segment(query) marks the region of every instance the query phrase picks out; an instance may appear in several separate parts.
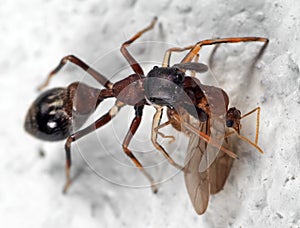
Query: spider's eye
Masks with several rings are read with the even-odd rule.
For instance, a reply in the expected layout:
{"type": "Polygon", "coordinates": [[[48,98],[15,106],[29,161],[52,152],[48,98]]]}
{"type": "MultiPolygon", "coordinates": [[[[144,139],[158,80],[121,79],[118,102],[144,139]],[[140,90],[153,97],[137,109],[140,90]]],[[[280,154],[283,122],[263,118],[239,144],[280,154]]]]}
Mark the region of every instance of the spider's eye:
{"type": "Polygon", "coordinates": [[[154,66],[153,69],[155,69],[160,68],[158,66],[154,66]]]}
{"type": "Polygon", "coordinates": [[[183,81],[184,79],[184,74],[181,72],[179,72],[176,76],[177,80],[179,81],[183,81]]]}
{"type": "Polygon", "coordinates": [[[184,80],[184,73],[180,71],[177,71],[175,75],[173,75],[173,82],[177,84],[181,84],[184,80]]]}

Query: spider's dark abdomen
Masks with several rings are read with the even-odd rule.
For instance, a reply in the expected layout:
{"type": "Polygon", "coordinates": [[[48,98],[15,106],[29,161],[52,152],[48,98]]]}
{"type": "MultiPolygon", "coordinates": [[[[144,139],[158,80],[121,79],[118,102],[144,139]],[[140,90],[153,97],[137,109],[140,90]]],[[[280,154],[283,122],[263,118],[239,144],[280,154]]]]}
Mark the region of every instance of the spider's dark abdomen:
{"type": "Polygon", "coordinates": [[[41,94],[34,102],[30,108],[28,112],[26,117],[24,126],[26,131],[35,137],[43,140],[50,141],[55,141],[62,140],[68,137],[72,129],[71,117],[70,108],[67,102],[68,95],[66,88],[53,88],[55,89],[48,90],[41,94]]]}

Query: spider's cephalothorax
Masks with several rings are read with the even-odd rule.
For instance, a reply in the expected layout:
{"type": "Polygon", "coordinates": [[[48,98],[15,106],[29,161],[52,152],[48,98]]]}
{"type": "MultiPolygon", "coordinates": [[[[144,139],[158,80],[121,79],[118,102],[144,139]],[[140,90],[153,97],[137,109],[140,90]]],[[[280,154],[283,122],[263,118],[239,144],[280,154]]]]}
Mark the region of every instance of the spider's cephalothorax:
{"type": "Polygon", "coordinates": [[[144,82],[145,94],[146,98],[153,104],[159,105],[173,107],[175,103],[181,99],[183,92],[183,84],[185,77],[185,73],[177,67],[159,67],[155,66],[148,74],[144,82]]]}

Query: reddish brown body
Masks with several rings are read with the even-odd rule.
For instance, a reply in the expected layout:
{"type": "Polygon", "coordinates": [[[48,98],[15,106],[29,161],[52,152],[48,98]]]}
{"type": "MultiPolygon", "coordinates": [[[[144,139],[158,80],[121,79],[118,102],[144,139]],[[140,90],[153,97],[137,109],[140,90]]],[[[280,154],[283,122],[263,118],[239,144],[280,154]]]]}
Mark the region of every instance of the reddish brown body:
{"type": "Polygon", "coordinates": [[[208,70],[207,66],[198,62],[197,55],[202,46],[224,43],[251,42],[255,41],[262,42],[267,45],[269,39],[258,37],[226,38],[200,41],[195,44],[182,48],[172,48],[166,51],[163,62],[162,67],[155,66],[148,74],[144,73],[142,68],[126,48],[144,33],[153,28],[157,20],[155,17],[150,25],[137,33],[133,37],[122,44],[121,52],[135,73],[115,83],[110,82],[106,77],[73,55],[69,55],[63,58],[55,69],[51,71],[41,89],[48,85],[51,78],[69,61],[80,67],[106,88],[101,89],[91,87],[83,83],[74,82],[65,88],[56,88],[45,91],[34,101],[27,114],[25,121],[25,130],[35,137],[43,140],[54,141],[66,139],[65,147],[66,157],[66,183],[63,190],[66,192],[71,183],[70,173],[71,161],[71,147],[72,143],[108,123],[119,111],[125,105],[133,106],[135,110],[135,115],[122,144],[123,151],[150,181],[153,192],[157,192],[157,187],[155,181],[145,170],[140,162],[128,147],[141,122],[145,105],[153,106],[156,110],[152,123],[151,141],[157,150],[175,167],[185,171],[185,180],[190,197],[197,214],[203,214],[208,204],[209,194],[214,194],[221,190],[228,176],[233,158],[237,157],[230,149],[227,138],[230,134],[228,128],[235,130],[240,138],[249,143],[262,152],[257,145],[258,126],[257,129],[255,143],[240,135],[240,120],[257,110],[259,115],[259,107],[241,117],[240,111],[235,108],[228,109],[229,99],[226,93],[220,88],[201,84],[199,80],[194,77],[186,76],[185,71],[202,73],[208,70]],[[176,163],[162,146],[157,141],[158,134],[165,136],[157,130],[170,123],[176,130],[185,132],[190,138],[190,142],[184,167],[176,163]],[[105,98],[116,98],[115,105],[106,113],[87,127],[80,129],[83,124],[105,98]],[[189,51],[179,64],[170,66],[171,52],[189,51]],[[169,121],[163,124],[160,123],[164,107],[166,107],[169,121]],[[215,160],[208,164],[207,156],[215,153],[215,160]],[[200,170],[203,164],[207,166],[205,170],[200,170]],[[226,139],[221,143],[219,139],[226,139]]]}

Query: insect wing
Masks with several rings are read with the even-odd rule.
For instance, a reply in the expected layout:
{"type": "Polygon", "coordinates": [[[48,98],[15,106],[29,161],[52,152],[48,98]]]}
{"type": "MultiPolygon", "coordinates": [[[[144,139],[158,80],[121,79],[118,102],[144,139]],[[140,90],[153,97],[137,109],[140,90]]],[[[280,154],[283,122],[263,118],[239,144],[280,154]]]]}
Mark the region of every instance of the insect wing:
{"type": "MultiPolygon", "coordinates": [[[[233,160],[233,158],[232,158],[222,151],[219,151],[215,159],[211,165],[209,167],[209,172],[210,192],[211,194],[215,194],[222,190],[224,185],[225,184],[230,172],[232,166],[233,160]]],[[[231,145],[230,146],[229,138],[226,138],[223,142],[222,146],[226,148],[226,149],[230,149],[231,145]]],[[[207,153],[210,153],[212,148],[208,147],[210,148],[207,148],[207,153]]]]}
{"type": "Polygon", "coordinates": [[[222,117],[226,112],[228,105],[228,97],[226,93],[221,89],[213,86],[209,86],[201,84],[199,86],[203,92],[205,96],[208,103],[209,109],[207,110],[210,114],[209,113],[208,126],[207,133],[213,141],[215,143],[208,143],[204,153],[205,159],[202,159],[199,165],[199,171],[201,172],[207,169],[215,160],[218,156],[221,147],[225,139],[226,130],[226,126],[225,121],[222,117]],[[216,148],[216,144],[220,146],[216,148]]]}
{"type": "Polygon", "coordinates": [[[210,194],[215,194],[222,190],[225,184],[230,172],[232,166],[233,160],[233,159],[226,154],[224,152],[220,151],[216,159],[211,165],[209,169],[210,190],[210,194]]]}
{"type": "MultiPolygon", "coordinates": [[[[200,162],[199,167],[199,171],[200,173],[208,170],[209,175],[210,189],[210,194],[215,194],[220,191],[223,187],[225,183],[230,172],[231,166],[232,168],[233,159],[217,147],[209,143],[208,143],[203,153],[203,157],[200,162]]],[[[208,129],[210,137],[219,145],[224,147],[230,150],[229,138],[224,137],[227,131],[225,124],[223,120],[219,118],[211,118],[209,121],[209,129],[208,129]]]]}
{"type": "MultiPolygon", "coordinates": [[[[222,189],[227,179],[231,169],[233,161],[233,159],[217,147],[204,141],[197,134],[191,133],[185,161],[185,165],[184,174],[186,186],[192,203],[195,210],[198,214],[203,214],[207,208],[210,194],[215,194],[222,189]]],[[[224,139],[224,135],[226,131],[223,122],[219,119],[210,120],[204,123],[202,122],[198,128],[202,132],[210,136],[214,134],[214,141],[225,148],[230,149],[229,139],[224,139]]]]}
{"type": "MultiPolygon", "coordinates": [[[[212,118],[208,120],[208,123],[209,129],[207,129],[207,133],[216,144],[221,146],[225,140],[224,137],[226,131],[225,129],[225,125],[220,121],[212,118]]],[[[209,143],[208,143],[204,149],[203,152],[203,158],[199,164],[199,172],[202,172],[208,169],[211,165],[216,159],[217,158],[220,151],[220,147],[218,147],[209,143]]]]}
{"type": "MultiPolygon", "coordinates": [[[[199,165],[203,157],[205,151],[206,145],[205,141],[200,139],[198,135],[194,134],[191,134],[187,151],[185,162],[184,176],[187,190],[192,203],[195,210],[198,214],[203,214],[206,210],[208,205],[210,192],[209,177],[208,169],[203,171],[204,172],[199,172],[199,165]]],[[[200,130],[206,132],[206,123],[200,123],[200,130]]]]}

